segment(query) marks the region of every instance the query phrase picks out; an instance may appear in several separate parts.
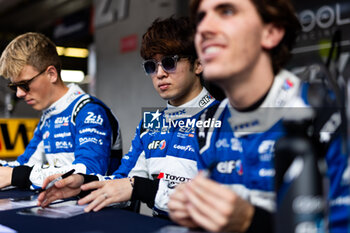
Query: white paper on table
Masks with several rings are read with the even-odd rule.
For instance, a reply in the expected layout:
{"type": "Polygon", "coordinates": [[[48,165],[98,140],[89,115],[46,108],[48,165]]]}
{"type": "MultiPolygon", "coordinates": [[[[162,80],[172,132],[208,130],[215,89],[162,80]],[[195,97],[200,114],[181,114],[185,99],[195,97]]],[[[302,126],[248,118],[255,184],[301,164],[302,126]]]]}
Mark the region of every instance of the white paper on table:
{"type": "MultiPolygon", "coordinates": [[[[34,195],[24,197],[16,198],[12,198],[0,199],[0,211],[15,209],[30,207],[36,207],[37,205],[38,199],[37,201],[38,195],[36,194],[34,195]]],[[[55,201],[54,200],[53,204],[56,203],[61,202],[64,200],[60,199],[55,201]]]]}
{"type": "Polygon", "coordinates": [[[0,211],[7,210],[16,209],[20,208],[36,206],[37,204],[37,199],[38,195],[31,195],[33,196],[29,196],[21,198],[12,198],[0,199],[0,211]]]}
{"type": "Polygon", "coordinates": [[[8,227],[1,224],[0,225],[0,232],[3,233],[17,233],[17,231],[13,229],[8,227]]]}
{"type": "Polygon", "coordinates": [[[20,214],[25,215],[30,215],[43,217],[54,218],[67,218],[82,214],[84,213],[84,208],[88,205],[82,205],[84,206],[77,205],[77,201],[68,201],[66,202],[62,202],[57,204],[51,205],[48,207],[43,208],[41,207],[37,207],[25,209],[18,212],[16,213],[20,214]]]}

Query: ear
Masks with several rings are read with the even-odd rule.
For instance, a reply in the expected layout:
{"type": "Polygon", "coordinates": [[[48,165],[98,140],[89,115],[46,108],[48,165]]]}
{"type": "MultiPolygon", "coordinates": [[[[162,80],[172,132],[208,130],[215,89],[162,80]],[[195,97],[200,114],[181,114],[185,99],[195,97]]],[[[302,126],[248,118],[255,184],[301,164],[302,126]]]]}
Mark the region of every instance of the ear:
{"type": "Polygon", "coordinates": [[[277,27],[277,26],[271,23],[264,25],[264,27],[262,36],[262,40],[261,42],[262,48],[269,50],[274,48],[275,47],[280,43],[283,38],[285,34],[285,29],[281,27],[277,27]]]}
{"type": "Polygon", "coordinates": [[[56,68],[52,65],[48,67],[47,71],[49,78],[50,82],[53,83],[57,82],[58,78],[58,74],[56,68]]]}
{"type": "Polygon", "coordinates": [[[199,59],[196,59],[195,63],[194,64],[194,71],[196,75],[200,75],[203,71],[203,66],[199,59]]]}

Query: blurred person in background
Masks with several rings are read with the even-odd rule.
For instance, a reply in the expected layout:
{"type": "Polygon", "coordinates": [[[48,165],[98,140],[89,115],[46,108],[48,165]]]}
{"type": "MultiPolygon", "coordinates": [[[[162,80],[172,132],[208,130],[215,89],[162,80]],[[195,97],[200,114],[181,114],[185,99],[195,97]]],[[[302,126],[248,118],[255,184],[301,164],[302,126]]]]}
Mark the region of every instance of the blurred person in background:
{"type": "Polygon", "coordinates": [[[60,77],[61,67],[61,62],[56,50],[55,44],[47,37],[39,33],[29,32],[17,37],[6,47],[0,59],[0,75],[10,80],[9,87],[16,93],[17,97],[22,99],[34,109],[43,113],[33,136],[24,153],[12,162],[1,161],[0,174],[0,189],[10,185],[25,188],[40,188],[45,178],[53,174],[66,172],[72,169],[76,172],[106,174],[110,157],[111,146],[116,150],[121,150],[121,139],[118,122],[111,110],[98,99],[87,94],[78,86],[74,84],[66,86],[60,77]]]}

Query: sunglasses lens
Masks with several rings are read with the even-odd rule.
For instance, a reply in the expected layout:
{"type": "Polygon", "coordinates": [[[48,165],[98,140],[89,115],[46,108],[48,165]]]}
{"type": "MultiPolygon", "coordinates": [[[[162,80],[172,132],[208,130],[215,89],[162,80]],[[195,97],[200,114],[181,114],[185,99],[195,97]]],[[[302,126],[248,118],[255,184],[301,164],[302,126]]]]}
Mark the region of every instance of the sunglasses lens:
{"type": "Polygon", "coordinates": [[[175,70],[176,68],[176,63],[175,59],[174,59],[171,57],[166,57],[162,59],[162,67],[163,67],[165,71],[169,72],[170,70],[170,72],[175,70]]]}
{"type": "Polygon", "coordinates": [[[20,88],[26,92],[29,92],[30,88],[29,90],[29,84],[25,83],[17,85],[20,87],[18,88],[20,88]]]}
{"type": "Polygon", "coordinates": [[[144,68],[146,73],[149,74],[153,74],[156,70],[156,68],[157,64],[153,61],[146,61],[144,64],[144,68]]]}
{"type": "Polygon", "coordinates": [[[13,83],[9,84],[8,86],[12,91],[17,92],[17,87],[18,87],[22,90],[26,92],[29,92],[30,88],[29,90],[29,85],[27,83],[19,84],[11,84],[13,83]]]}
{"type": "MultiPolygon", "coordinates": [[[[177,56],[172,57],[168,56],[170,57],[164,57],[161,61],[161,65],[164,71],[167,72],[173,72],[176,70],[177,56]]],[[[157,68],[159,63],[154,60],[146,60],[143,64],[145,72],[149,75],[153,74],[157,72],[157,68]]]]}

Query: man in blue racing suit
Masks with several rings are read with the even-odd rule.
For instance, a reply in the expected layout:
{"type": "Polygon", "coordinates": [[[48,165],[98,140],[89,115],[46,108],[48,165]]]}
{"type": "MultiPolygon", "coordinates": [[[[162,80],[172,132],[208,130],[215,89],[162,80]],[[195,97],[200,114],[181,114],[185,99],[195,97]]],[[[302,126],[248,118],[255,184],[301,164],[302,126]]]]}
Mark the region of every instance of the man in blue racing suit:
{"type": "Polygon", "coordinates": [[[31,140],[24,153],[12,162],[1,161],[0,174],[0,187],[11,185],[21,187],[40,188],[45,178],[53,174],[64,173],[72,169],[80,173],[91,173],[106,174],[110,158],[111,148],[114,144],[114,150],[120,150],[121,146],[118,122],[110,110],[98,99],[86,94],[76,85],[65,86],[60,76],[61,63],[54,44],[44,35],[37,33],[27,33],[16,37],[7,47],[0,58],[0,74],[5,77],[9,77],[11,81],[9,87],[16,92],[17,97],[22,98],[36,110],[43,111],[40,121],[31,140]]]}
{"type": "MultiPolygon", "coordinates": [[[[145,71],[150,77],[156,90],[162,98],[168,101],[167,107],[163,110],[156,110],[144,113],[145,117],[138,126],[129,152],[123,156],[121,165],[111,177],[95,176],[85,176],[85,183],[90,181],[99,179],[100,181],[86,184],[82,186],[84,179],[79,175],[74,175],[59,182],[51,189],[41,194],[38,199],[41,206],[46,206],[54,200],[79,194],[81,190],[97,189],[79,201],[79,205],[91,202],[85,210],[88,211],[92,210],[97,211],[110,203],[132,200],[140,200],[154,207],[154,215],[167,216],[167,200],[177,184],[187,182],[197,174],[197,162],[198,146],[195,134],[197,118],[206,108],[217,102],[201,84],[200,75],[202,71],[202,67],[197,58],[193,41],[193,26],[187,18],[170,19],[156,20],[143,37],[141,55],[145,60],[143,64],[145,71]]],[[[46,184],[57,176],[52,176],[46,180],[46,184]]]]}
{"type": "MultiPolygon", "coordinates": [[[[189,227],[201,227],[209,231],[220,232],[274,232],[273,214],[276,210],[275,205],[274,179],[275,175],[274,158],[274,143],[287,132],[282,125],[282,119],[293,116],[291,109],[309,109],[305,96],[308,85],[304,84],[295,76],[282,68],[289,57],[289,53],[300,27],[290,1],[193,0],[191,4],[192,14],[197,23],[195,42],[197,51],[204,66],[203,74],[205,79],[217,83],[224,91],[227,97],[218,107],[209,109],[203,118],[212,117],[222,122],[222,128],[198,132],[200,147],[199,168],[207,170],[188,183],[177,187],[168,204],[170,217],[179,224],[189,227]],[[205,177],[209,174],[214,181],[205,177]]],[[[335,137],[326,152],[327,174],[330,181],[329,194],[330,207],[329,228],[331,232],[347,232],[349,228],[349,184],[347,156],[341,153],[341,140],[335,137]]]]}

